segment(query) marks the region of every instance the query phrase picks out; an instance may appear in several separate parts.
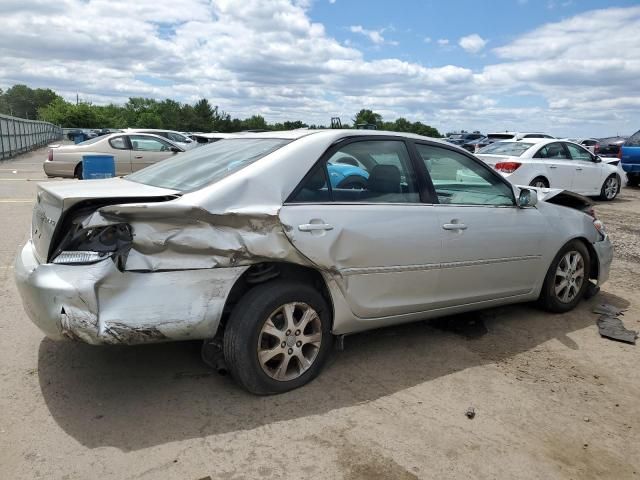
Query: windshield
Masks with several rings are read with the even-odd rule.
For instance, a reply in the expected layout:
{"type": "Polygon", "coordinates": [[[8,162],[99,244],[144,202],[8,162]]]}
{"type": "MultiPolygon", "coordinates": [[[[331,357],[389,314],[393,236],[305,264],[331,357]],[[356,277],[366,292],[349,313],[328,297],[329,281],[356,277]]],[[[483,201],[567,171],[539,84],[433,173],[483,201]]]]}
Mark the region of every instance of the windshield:
{"type": "Polygon", "coordinates": [[[533,143],[515,142],[497,142],[481,149],[476,153],[481,154],[504,155],[513,156],[520,156],[527,150],[534,145],[533,143]]]}
{"type": "Polygon", "coordinates": [[[227,139],[182,153],[163,161],[150,166],[130,175],[124,178],[132,181],[148,185],[182,191],[189,191],[196,190],[236,172],[287,144],[290,140],[268,138],[258,139],[227,139]]]}

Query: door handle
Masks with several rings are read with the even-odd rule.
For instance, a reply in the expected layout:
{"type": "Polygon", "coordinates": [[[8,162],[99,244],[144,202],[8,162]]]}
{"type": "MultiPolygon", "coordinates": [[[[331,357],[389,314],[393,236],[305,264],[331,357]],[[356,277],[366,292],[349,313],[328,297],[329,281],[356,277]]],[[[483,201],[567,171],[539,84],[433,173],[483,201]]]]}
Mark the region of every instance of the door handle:
{"type": "Polygon", "coordinates": [[[137,159],[141,159],[144,157],[141,155],[135,155],[134,158],[137,159]]]}
{"type": "Polygon", "coordinates": [[[579,171],[584,170],[580,167],[576,167],[576,170],[579,171]]]}
{"type": "Polygon", "coordinates": [[[468,227],[464,224],[460,223],[447,223],[442,225],[442,228],[446,230],[466,230],[467,228],[468,227]]]}
{"type": "Polygon", "coordinates": [[[549,168],[551,169],[555,169],[558,167],[555,165],[550,165],[549,168]]]}
{"type": "Polygon", "coordinates": [[[333,226],[329,224],[302,224],[298,226],[299,231],[305,232],[322,231],[328,231],[333,230],[333,226]]]}

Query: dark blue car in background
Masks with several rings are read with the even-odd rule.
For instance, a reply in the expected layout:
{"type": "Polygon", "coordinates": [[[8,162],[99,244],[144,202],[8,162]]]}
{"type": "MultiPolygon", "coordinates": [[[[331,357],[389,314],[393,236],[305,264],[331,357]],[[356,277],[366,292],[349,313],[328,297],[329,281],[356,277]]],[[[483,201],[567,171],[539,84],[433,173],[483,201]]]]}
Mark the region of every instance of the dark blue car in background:
{"type": "Polygon", "coordinates": [[[638,186],[640,183],[640,131],[638,131],[625,142],[620,150],[621,165],[624,171],[626,172],[629,186],[638,186]]]}

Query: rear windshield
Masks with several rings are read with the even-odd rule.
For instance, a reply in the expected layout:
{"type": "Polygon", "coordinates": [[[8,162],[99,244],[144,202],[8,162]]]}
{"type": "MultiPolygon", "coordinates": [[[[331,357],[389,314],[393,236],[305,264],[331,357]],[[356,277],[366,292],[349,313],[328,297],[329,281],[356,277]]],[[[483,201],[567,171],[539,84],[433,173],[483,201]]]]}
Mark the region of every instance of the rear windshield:
{"type": "Polygon", "coordinates": [[[495,140],[502,140],[513,139],[515,136],[513,134],[503,133],[501,134],[489,134],[486,136],[490,139],[495,140]]]}
{"type": "Polygon", "coordinates": [[[76,145],[90,145],[98,142],[105,139],[102,137],[98,136],[100,137],[95,137],[91,139],[86,140],[76,145]]]}
{"type": "Polygon", "coordinates": [[[129,180],[148,185],[177,190],[184,192],[196,190],[236,172],[287,144],[290,140],[264,138],[262,139],[226,139],[182,153],[141,170],[125,177],[129,180]]]}
{"type": "Polygon", "coordinates": [[[527,150],[534,145],[533,143],[517,142],[497,142],[483,148],[476,153],[481,154],[504,155],[513,156],[520,156],[527,150]]]}

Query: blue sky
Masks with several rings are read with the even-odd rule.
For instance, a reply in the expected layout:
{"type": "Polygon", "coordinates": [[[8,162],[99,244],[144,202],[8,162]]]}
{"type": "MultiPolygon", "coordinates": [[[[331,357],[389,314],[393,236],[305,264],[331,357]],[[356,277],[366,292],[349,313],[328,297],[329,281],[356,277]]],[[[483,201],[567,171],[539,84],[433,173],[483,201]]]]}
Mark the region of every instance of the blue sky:
{"type": "Polygon", "coordinates": [[[326,124],[335,114],[348,121],[359,108],[371,108],[390,120],[401,116],[433,125],[442,131],[458,129],[503,130],[542,130],[561,135],[600,136],[632,132],[640,128],[640,5],[639,1],[551,0],[442,1],[280,0],[84,0],[4,0],[0,5],[0,88],[20,82],[39,87],[52,87],[71,100],[77,96],[95,103],[123,103],[132,95],[191,102],[203,97],[235,116],[263,115],[270,121],[299,119],[309,123],[326,124]]]}

